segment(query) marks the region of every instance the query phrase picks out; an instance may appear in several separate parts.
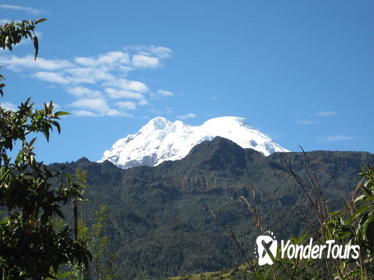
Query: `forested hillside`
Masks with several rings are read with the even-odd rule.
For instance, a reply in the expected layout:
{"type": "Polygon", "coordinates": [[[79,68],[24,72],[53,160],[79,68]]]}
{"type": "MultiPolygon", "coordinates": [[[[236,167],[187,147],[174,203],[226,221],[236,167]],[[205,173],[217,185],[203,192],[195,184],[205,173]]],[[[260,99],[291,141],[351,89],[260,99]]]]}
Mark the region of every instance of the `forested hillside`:
{"type": "Polygon", "coordinates": [[[88,224],[92,223],[95,210],[101,205],[108,205],[108,218],[105,231],[110,240],[111,251],[119,253],[117,259],[120,270],[130,279],[156,278],[205,271],[216,271],[245,261],[243,253],[250,259],[254,257],[254,239],[259,233],[256,228],[254,218],[250,215],[246,205],[239,201],[239,197],[243,196],[258,206],[264,226],[275,233],[278,239],[299,236],[305,227],[304,218],[308,216],[308,209],[302,189],[290,171],[294,172],[300,183],[306,188],[311,186],[311,175],[316,176],[331,209],[336,209],[342,206],[359,180],[358,174],[362,167],[374,164],[374,155],[363,152],[332,152],[320,151],[304,153],[278,153],[265,157],[256,151],[243,149],[229,140],[217,137],[212,142],[204,142],[193,149],[187,157],[179,161],[166,162],[156,167],[136,167],[125,170],[120,169],[108,162],[100,163],[91,162],[84,158],[72,163],[51,165],[73,174],[78,169],[88,170],[86,196],[88,200],[82,207],[82,215],[88,224]],[[233,240],[230,231],[234,233],[240,244],[241,251],[233,240]]]}

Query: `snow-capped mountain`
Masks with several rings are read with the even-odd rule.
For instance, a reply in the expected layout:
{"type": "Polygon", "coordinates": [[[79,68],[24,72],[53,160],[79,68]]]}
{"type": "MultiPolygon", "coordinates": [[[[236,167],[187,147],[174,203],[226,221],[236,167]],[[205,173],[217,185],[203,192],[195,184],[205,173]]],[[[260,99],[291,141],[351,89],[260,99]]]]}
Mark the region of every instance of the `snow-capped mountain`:
{"type": "Polygon", "coordinates": [[[115,142],[111,149],[104,152],[102,159],[99,162],[107,160],[119,167],[124,169],[140,165],[155,166],[167,160],[176,160],[184,158],[194,146],[204,141],[213,139],[214,137],[219,136],[229,139],[244,148],[250,148],[258,151],[266,156],[274,152],[287,152],[287,150],[275,143],[270,138],[259,131],[250,127],[244,118],[230,116],[214,118],[207,121],[200,126],[190,126],[178,120],[174,122],[169,121],[162,117],[157,117],[152,119],[135,134],[131,134],[115,142]]]}

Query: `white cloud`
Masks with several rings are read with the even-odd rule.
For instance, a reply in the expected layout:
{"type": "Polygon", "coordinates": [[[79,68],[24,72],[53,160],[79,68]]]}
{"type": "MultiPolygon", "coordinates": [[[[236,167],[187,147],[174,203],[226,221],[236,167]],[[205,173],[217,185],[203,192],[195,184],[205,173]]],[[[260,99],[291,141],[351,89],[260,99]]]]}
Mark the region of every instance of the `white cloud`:
{"type": "Polygon", "coordinates": [[[100,112],[104,112],[110,109],[107,103],[104,99],[98,98],[84,98],[76,101],[71,104],[70,105],[70,106],[80,108],[92,110],[100,112]]]}
{"type": "Polygon", "coordinates": [[[62,59],[48,59],[40,57],[35,61],[33,56],[17,57],[18,56],[5,55],[0,57],[0,64],[4,65],[7,69],[17,72],[23,71],[27,73],[32,77],[41,80],[60,85],[64,91],[68,93],[74,98],[69,105],[76,109],[73,113],[78,116],[132,116],[125,112],[125,110],[135,110],[142,106],[151,105],[147,99],[148,97],[157,96],[174,96],[173,92],[160,89],[155,93],[142,81],[128,79],[127,76],[134,71],[141,68],[145,69],[161,67],[162,60],[171,56],[171,50],[167,48],[155,46],[147,47],[138,46],[129,48],[125,50],[108,52],[94,56],[76,57],[70,60],[62,59]]]}
{"type": "Polygon", "coordinates": [[[109,96],[110,98],[117,99],[133,99],[142,100],[146,98],[140,93],[124,90],[120,90],[111,88],[106,88],[105,91],[109,96]]]}
{"type": "Polygon", "coordinates": [[[167,58],[171,57],[172,52],[170,48],[159,46],[130,46],[125,48],[126,51],[134,51],[140,54],[145,55],[151,56],[155,56],[161,59],[167,58]]]}
{"type": "Polygon", "coordinates": [[[354,136],[347,136],[340,134],[339,135],[331,136],[325,138],[321,138],[320,141],[323,142],[331,142],[344,141],[351,140],[355,138],[354,136]]]}
{"type": "Polygon", "coordinates": [[[99,55],[97,58],[87,57],[76,57],[74,60],[75,63],[85,66],[90,67],[108,67],[111,69],[117,68],[119,66],[117,65],[126,64],[124,65],[129,64],[130,59],[128,54],[124,52],[116,51],[112,51],[114,52],[110,52],[103,54],[99,55]]]}
{"type": "Polygon", "coordinates": [[[43,13],[43,11],[38,9],[33,8],[25,6],[12,5],[4,4],[0,4],[0,8],[2,9],[6,9],[15,10],[24,11],[28,12],[32,14],[39,14],[43,13]]]}
{"type": "Polygon", "coordinates": [[[306,125],[312,125],[319,124],[319,122],[311,120],[297,120],[296,122],[297,124],[306,125]]]}
{"type": "Polygon", "coordinates": [[[316,116],[324,117],[328,117],[337,115],[337,112],[333,111],[323,111],[316,113],[316,116]]]}
{"type": "Polygon", "coordinates": [[[114,79],[114,75],[113,77],[110,73],[99,68],[79,67],[74,67],[76,68],[66,69],[65,71],[69,76],[69,80],[74,83],[88,83],[93,84],[97,83],[101,81],[106,81],[114,79]]]}
{"type": "Polygon", "coordinates": [[[0,107],[4,108],[4,109],[12,111],[16,111],[17,110],[17,106],[15,104],[8,102],[0,102],[0,107]]]}
{"type": "Polygon", "coordinates": [[[141,68],[155,68],[160,66],[159,58],[145,55],[133,55],[132,58],[132,64],[134,67],[141,68]]]}
{"type": "Polygon", "coordinates": [[[120,111],[115,109],[109,109],[109,110],[105,112],[105,116],[119,116],[132,117],[132,115],[125,112],[120,111]]]}
{"type": "Polygon", "coordinates": [[[97,62],[96,59],[89,57],[76,57],[74,60],[76,63],[84,66],[92,67],[96,66],[97,62]]]}
{"type": "Polygon", "coordinates": [[[90,117],[95,117],[100,116],[96,113],[94,113],[90,111],[84,110],[76,110],[78,111],[73,111],[72,114],[77,116],[90,117]]]}
{"type": "Polygon", "coordinates": [[[148,89],[147,85],[142,82],[138,81],[134,81],[125,79],[115,79],[115,80],[108,82],[103,85],[106,85],[111,86],[126,90],[138,92],[146,92],[149,90],[148,89]]]}
{"type": "Polygon", "coordinates": [[[73,112],[75,115],[80,116],[90,117],[99,116],[123,116],[130,117],[131,115],[125,112],[120,111],[116,109],[112,109],[104,99],[100,98],[84,98],[76,101],[70,104],[71,107],[75,107],[79,109],[79,110],[73,112]]]}
{"type": "Polygon", "coordinates": [[[47,81],[60,84],[65,84],[69,83],[74,84],[80,84],[84,83],[89,84],[96,84],[105,81],[109,81],[116,78],[109,73],[100,69],[90,68],[84,68],[80,67],[76,68],[63,69],[62,71],[52,72],[38,72],[32,76],[47,81]],[[57,77],[57,75],[61,79],[48,78],[50,77],[57,77]],[[43,76],[46,76],[47,78],[41,77],[39,73],[43,73],[43,76]]]}
{"type": "Polygon", "coordinates": [[[126,49],[129,50],[134,50],[138,52],[138,53],[133,55],[132,58],[132,65],[137,68],[154,68],[161,67],[161,59],[169,58],[170,57],[172,52],[169,48],[158,46],[152,46],[148,47],[142,46],[133,46],[126,49]]]}
{"type": "Polygon", "coordinates": [[[159,46],[151,46],[149,49],[150,53],[155,55],[160,58],[168,58],[170,57],[172,53],[171,49],[165,47],[159,46]]]}
{"type": "Polygon", "coordinates": [[[101,95],[100,91],[94,90],[82,86],[78,86],[76,87],[68,88],[67,91],[73,95],[79,97],[89,97],[93,98],[96,97],[100,97],[101,95]]]}
{"type": "Polygon", "coordinates": [[[33,75],[33,76],[38,79],[42,80],[59,84],[68,84],[69,82],[66,78],[61,75],[62,74],[51,72],[38,72],[33,75]]]}
{"type": "Polygon", "coordinates": [[[145,99],[143,99],[139,101],[138,104],[140,106],[146,106],[151,104],[145,99]]]}
{"type": "Polygon", "coordinates": [[[120,108],[127,110],[135,110],[136,108],[136,103],[129,101],[122,101],[120,102],[116,102],[115,105],[120,108]]]}
{"type": "Polygon", "coordinates": [[[71,112],[74,114],[72,115],[83,117],[95,117],[114,116],[119,116],[132,117],[132,115],[125,112],[122,112],[115,109],[109,109],[108,111],[102,112],[94,112],[96,113],[86,110],[78,110],[71,112]]]}
{"type": "Polygon", "coordinates": [[[114,52],[109,52],[105,54],[99,56],[97,60],[98,64],[112,64],[116,63],[127,64],[129,63],[129,55],[126,53],[118,51],[112,51],[114,52]]]}
{"type": "Polygon", "coordinates": [[[181,115],[176,118],[178,118],[184,120],[198,117],[195,115],[197,114],[191,113],[186,113],[188,114],[181,115]]]}
{"type": "Polygon", "coordinates": [[[34,60],[34,57],[29,55],[24,57],[10,56],[4,56],[0,57],[0,64],[4,65],[8,68],[12,70],[18,71],[24,68],[38,69],[45,70],[56,70],[73,66],[73,64],[66,60],[54,59],[49,59],[39,58],[36,60],[34,60]]]}
{"type": "Polygon", "coordinates": [[[167,90],[158,89],[160,90],[157,90],[157,94],[163,96],[168,97],[176,95],[172,92],[167,90]]]}

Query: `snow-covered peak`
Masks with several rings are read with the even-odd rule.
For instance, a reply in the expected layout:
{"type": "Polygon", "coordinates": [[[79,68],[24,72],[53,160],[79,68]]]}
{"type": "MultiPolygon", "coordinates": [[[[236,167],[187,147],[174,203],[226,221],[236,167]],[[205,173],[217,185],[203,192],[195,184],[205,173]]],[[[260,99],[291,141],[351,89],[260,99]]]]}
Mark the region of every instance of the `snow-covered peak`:
{"type": "Polygon", "coordinates": [[[153,130],[151,129],[159,130],[163,129],[166,127],[171,125],[172,123],[165,118],[160,116],[159,116],[150,120],[141,130],[153,130]]]}
{"type": "Polygon", "coordinates": [[[266,156],[274,152],[286,152],[288,151],[272,141],[270,138],[259,131],[249,126],[244,118],[229,116],[210,119],[200,126],[193,126],[187,125],[179,120],[172,122],[162,117],[157,117],[152,119],[136,133],[116,141],[110,150],[105,151],[103,156],[100,162],[108,160],[119,167],[123,168],[127,168],[140,165],[155,166],[167,160],[176,160],[184,158],[194,146],[204,141],[213,139],[214,137],[219,136],[229,139],[244,148],[251,148],[260,152],[266,156]]]}
{"type": "Polygon", "coordinates": [[[249,127],[249,126],[246,122],[245,118],[232,116],[225,116],[223,117],[218,117],[210,119],[203,123],[203,126],[207,127],[212,126],[221,125],[228,126],[233,125],[237,126],[237,125],[241,126],[245,125],[249,127]]]}

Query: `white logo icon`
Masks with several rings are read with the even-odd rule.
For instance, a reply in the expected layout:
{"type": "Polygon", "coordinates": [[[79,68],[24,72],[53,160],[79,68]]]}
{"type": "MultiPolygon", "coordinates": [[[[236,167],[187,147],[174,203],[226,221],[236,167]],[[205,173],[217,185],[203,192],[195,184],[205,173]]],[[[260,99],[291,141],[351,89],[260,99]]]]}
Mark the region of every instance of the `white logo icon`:
{"type": "MultiPolygon", "coordinates": [[[[280,253],[279,258],[282,259],[286,258],[291,259],[320,259],[324,256],[328,259],[358,259],[360,254],[360,246],[351,244],[342,245],[340,244],[335,244],[335,240],[326,240],[324,244],[313,244],[313,238],[310,238],[308,245],[291,243],[291,240],[285,241],[281,239],[279,243],[280,247],[280,253]]],[[[258,236],[256,240],[257,249],[258,263],[261,267],[266,264],[273,265],[274,261],[277,257],[278,246],[278,242],[271,231],[267,231],[262,235],[258,236]]]]}
{"type": "MultiPolygon", "coordinates": [[[[278,244],[277,240],[273,237],[268,235],[259,235],[256,240],[257,248],[258,260],[258,264],[261,266],[267,264],[272,265],[273,263],[273,259],[275,259],[277,254],[277,250],[278,244]]],[[[273,234],[269,232],[269,234],[271,234],[272,235],[273,234]]]]}

